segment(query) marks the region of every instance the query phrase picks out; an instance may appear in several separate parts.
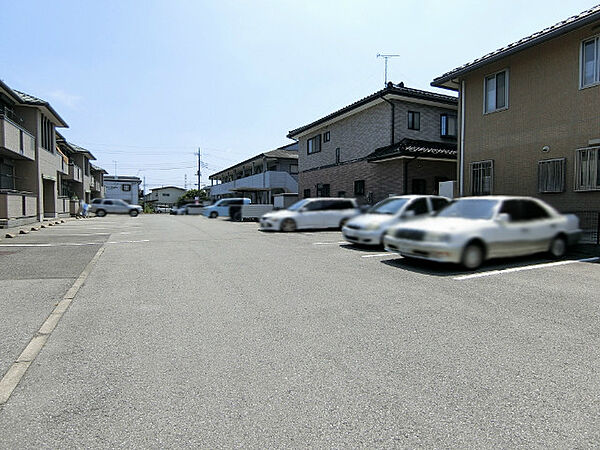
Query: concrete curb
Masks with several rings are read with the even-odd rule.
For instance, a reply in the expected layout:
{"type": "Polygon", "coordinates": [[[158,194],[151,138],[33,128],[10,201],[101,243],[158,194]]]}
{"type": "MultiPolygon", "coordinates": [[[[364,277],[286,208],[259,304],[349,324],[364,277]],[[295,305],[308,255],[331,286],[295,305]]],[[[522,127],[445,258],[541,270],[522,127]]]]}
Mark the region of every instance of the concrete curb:
{"type": "Polygon", "coordinates": [[[0,406],[6,403],[32,363],[41,351],[62,317],[66,312],[77,294],[105,249],[104,244],[96,253],[90,262],[89,262],[60,302],[58,302],[53,310],[19,356],[0,380],[0,406]]]}

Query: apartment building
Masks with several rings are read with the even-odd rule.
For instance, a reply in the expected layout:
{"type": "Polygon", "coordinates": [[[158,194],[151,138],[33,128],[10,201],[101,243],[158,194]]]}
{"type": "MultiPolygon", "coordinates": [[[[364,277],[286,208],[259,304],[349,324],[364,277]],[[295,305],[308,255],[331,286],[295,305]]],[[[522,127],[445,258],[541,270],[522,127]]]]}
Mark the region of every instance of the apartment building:
{"type": "Polygon", "coordinates": [[[129,176],[112,176],[106,175],[104,177],[105,197],[112,199],[121,199],[130,204],[138,204],[139,202],[140,192],[139,187],[142,181],[139,177],[129,176]]]}
{"type": "Polygon", "coordinates": [[[68,202],[69,207],[68,212],[72,215],[77,214],[82,202],[90,203],[92,199],[104,196],[103,175],[107,173],[104,169],[99,168],[92,165],[91,161],[97,160],[89,150],[69,142],[58,132],[56,136],[57,146],[57,150],[60,154],[63,160],[63,167],[58,176],[58,202],[68,202]]]}
{"type": "Polygon", "coordinates": [[[178,200],[182,196],[186,193],[186,189],[174,186],[162,186],[164,187],[155,188],[151,189],[151,192],[144,196],[145,202],[158,206],[172,207],[178,200]]]}
{"type": "Polygon", "coordinates": [[[274,195],[285,193],[298,193],[298,143],[293,143],[273,150],[261,153],[235,165],[229,167],[210,176],[211,183],[209,196],[213,200],[229,197],[246,197],[251,199],[253,203],[272,203],[274,195]]]}
{"type": "Polygon", "coordinates": [[[0,82],[0,196],[0,226],[18,225],[42,220],[46,217],[55,217],[69,213],[63,209],[64,203],[58,201],[58,174],[63,168],[63,157],[56,151],[55,128],[68,126],[48,102],[25,93],[15,90],[0,82]]]}
{"type": "Polygon", "coordinates": [[[437,194],[439,182],[453,180],[456,176],[456,147],[457,101],[456,97],[405,87],[403,83],[396,85],[390,82],[385,88],[326,116],[289,132],[288,137],[297,140],[299,145],[299,192],[302,197],[323,196],[356,197],[361,203],[373,203],[394,194],[437,194]]]}
{"type": "Polygon", "coordinates": [[[431,85],[459,92],[459,190],[462,195],[479,195],[496,194],[536,196],[565,212],[600,211],[600,9],[599,5],[470,62],[435,79],[431,85]]]}

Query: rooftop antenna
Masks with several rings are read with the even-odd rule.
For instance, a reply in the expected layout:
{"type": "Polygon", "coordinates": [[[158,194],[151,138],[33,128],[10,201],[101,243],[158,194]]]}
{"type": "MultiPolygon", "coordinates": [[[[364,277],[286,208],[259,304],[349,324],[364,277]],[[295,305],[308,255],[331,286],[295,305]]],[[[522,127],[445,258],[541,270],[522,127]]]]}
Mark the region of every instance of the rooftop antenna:
{"type": "Polygon", "coordinates": [[[395,54],[377,54],[377,58],[384,58],[385,64],[384,83],[384,87],[387,87],[387,79],[388,63],[388,59],[391,58],[395,57],[399,57],[401,55],[395,54]]]}

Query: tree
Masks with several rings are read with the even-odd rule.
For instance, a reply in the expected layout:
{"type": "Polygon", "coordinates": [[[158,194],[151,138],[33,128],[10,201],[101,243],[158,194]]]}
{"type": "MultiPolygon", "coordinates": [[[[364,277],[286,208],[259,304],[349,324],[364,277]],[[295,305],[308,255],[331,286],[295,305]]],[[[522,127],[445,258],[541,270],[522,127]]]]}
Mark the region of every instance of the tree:
{"type": "Polygon", "coordinates": [[[197,196],[200,202],[205,201],[209,199],[208,195],[208,191],[205,189],[198,190],[196,189],[189,190],[177,200],[176,205],[179,207],[186,203],[190,203],[195,201],[197,196]]]}

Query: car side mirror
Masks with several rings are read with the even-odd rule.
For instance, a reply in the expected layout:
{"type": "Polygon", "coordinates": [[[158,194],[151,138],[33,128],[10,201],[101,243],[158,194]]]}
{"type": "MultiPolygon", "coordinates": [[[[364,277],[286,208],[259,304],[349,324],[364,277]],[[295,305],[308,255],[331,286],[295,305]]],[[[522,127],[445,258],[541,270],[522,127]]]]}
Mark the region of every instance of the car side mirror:
{"type": "Polygon", "coordinates": [[[511,218],[510,214],[506,213],[501,213],[497,215],[496,221],[503,224],[508,223],[510,222],[511,218]]]}

